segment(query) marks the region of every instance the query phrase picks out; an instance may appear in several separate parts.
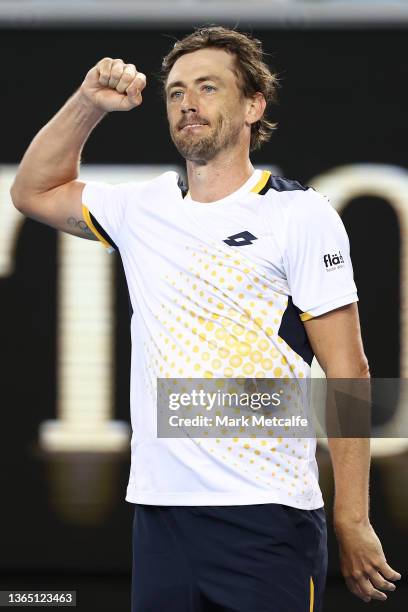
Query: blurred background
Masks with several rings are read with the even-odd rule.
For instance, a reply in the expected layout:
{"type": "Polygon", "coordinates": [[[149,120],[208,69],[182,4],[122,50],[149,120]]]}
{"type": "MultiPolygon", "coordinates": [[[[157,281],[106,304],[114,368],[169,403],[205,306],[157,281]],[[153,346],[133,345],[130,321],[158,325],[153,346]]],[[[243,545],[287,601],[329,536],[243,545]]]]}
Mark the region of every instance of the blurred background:
{"type": "MultiPolygon", "coordinates": [[[[272,168],[274,173],[311,184],[327,195],[342,215],[350,237],[364,341],[373,377],[408,378],[408,123],[407,2],[368,1],[212,0],[109,0],[0,1],[1,98],[0,179],[0,398],[0,590],[76,589],[80,612],[130,611],[131,534],[133,506],[124,501],[129,465],[129,381],[130,347],[127,293],[119,256],[107,254],[99,244],[64,235],[21,216],[11,205],[9,191],[16,167],[31,139],[79,86],[87,71],[102,57],[124,58],[149,76],[142,107],[130,113],[117,113],[105,118],[92,135],[84,151],[81,178],[117,182],[153,176],[171,167],[182,172],[183,164],[169,138],[158,78],[161,60],[175,40],[199,25],[211,23],[234,26],[259,37],[281,79],[280,104],[270,111],[280,127],[269,143],[253,156],[255,165],[272,168]]],[[[403,580],[384,607],[390,612],[407,610],[408,599],[406,549],[408,530],[408,439],[391,437],[373,441],[371,517],[391,565],[403,574],[403,580]]],[[[340,574],[331,518],[333,483],[325,441],[319,444],[318,460],[329,525],[329,570],[324,612],[357,611],[366,606],[347,591],[340,574]]],[[[395,422],[406,409],[406,398],[395,392],[378,418],[384,425],[395,422]]],[[[371,602],[374,609],[385,604],[371,602]]]]}

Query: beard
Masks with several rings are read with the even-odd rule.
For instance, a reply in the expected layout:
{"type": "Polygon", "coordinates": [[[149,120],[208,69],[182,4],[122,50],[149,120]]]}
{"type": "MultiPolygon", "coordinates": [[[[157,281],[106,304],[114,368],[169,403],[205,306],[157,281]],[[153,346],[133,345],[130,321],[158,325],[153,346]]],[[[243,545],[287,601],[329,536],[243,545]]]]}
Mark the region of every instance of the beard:
{"type": "Polygon", "coordinates": [[[181,120],[175,127],[170,126],[170,132],[172,140],[181,156],[186,160],[204,164],[215,158],[219,152],[236,144],[239,138],[240,129],[233,124],[229,117],[220,114],[214,124],[214,128],[205,120],[198,117],[194,117],[198,124],[205,122],[208,127],[203,129],[208,133],[204,135],[193,133],[184,133],[181,129],[186,123],[186,119],[181,120]]]}

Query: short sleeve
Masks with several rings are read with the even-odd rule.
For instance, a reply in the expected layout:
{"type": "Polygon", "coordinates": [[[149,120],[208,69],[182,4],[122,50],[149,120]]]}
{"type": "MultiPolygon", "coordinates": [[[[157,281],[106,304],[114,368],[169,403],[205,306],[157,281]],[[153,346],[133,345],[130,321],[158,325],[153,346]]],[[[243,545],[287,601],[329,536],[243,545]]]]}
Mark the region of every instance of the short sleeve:
{"type": "Polygon", "coordinates": [[[288,220],[284,261],[289,288],[294,305],[298,307],[301,319],[305,321],[345,305],[358,301],[357,291],[353,276],[349,240],[343,223],[339,215],[324,196],[309,188],[291,204],[288,220]]]}
{"type": "Polygon", "coordinates": [[[124,221],[126,204],[126,184],[119,184],[115,185],[99,182],[86,182],[82,196],[82,210],[84,219],[88,227],[109,251],[118,250],[120,241],[120,232],[124,221]]]}

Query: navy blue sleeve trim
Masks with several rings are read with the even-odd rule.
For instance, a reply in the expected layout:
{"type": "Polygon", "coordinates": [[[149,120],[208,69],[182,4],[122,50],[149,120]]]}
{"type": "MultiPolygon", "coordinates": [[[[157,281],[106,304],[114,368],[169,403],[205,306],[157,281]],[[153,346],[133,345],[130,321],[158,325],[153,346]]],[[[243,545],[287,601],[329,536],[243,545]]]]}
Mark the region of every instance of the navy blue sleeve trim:
{"type": "Polygon", "coordinates": [[[116,250],[119,251],[118,247],[109,235],[103,228],[96,219],[93,214],[89,211],[89,214],[92,222],[97,230],[111,247],[112,247],[116,250]]]}

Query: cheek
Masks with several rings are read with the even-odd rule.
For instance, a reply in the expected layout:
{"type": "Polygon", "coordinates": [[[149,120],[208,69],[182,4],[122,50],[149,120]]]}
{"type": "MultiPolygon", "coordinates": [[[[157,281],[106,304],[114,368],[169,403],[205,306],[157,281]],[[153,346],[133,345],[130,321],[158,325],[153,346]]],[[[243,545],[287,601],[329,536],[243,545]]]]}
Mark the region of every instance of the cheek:
{"type": "Polygon", "coordinates": [[[231,123],[236,123],[241,121],[242,117],[242,111],[239,105],[235,101],[230,99],[226,99],[223,104],[220,112],[226,122],[231,123]]]}
{"type": "Polygon", "coordinates": [[[170,126],[173,126],[178,120],[178,116],[175,108],[169,105],[167,107],[167,118],[170,126]]]}
{"type": "Polygon", "coordinates": [[[221,127],[225,130],[229,131],[232,127],[239,123],[239,119],[236,114],[236,109],[230,107],[226,105],[220,113],[219,119],[220,119],[219,123],[221,127]]]}

